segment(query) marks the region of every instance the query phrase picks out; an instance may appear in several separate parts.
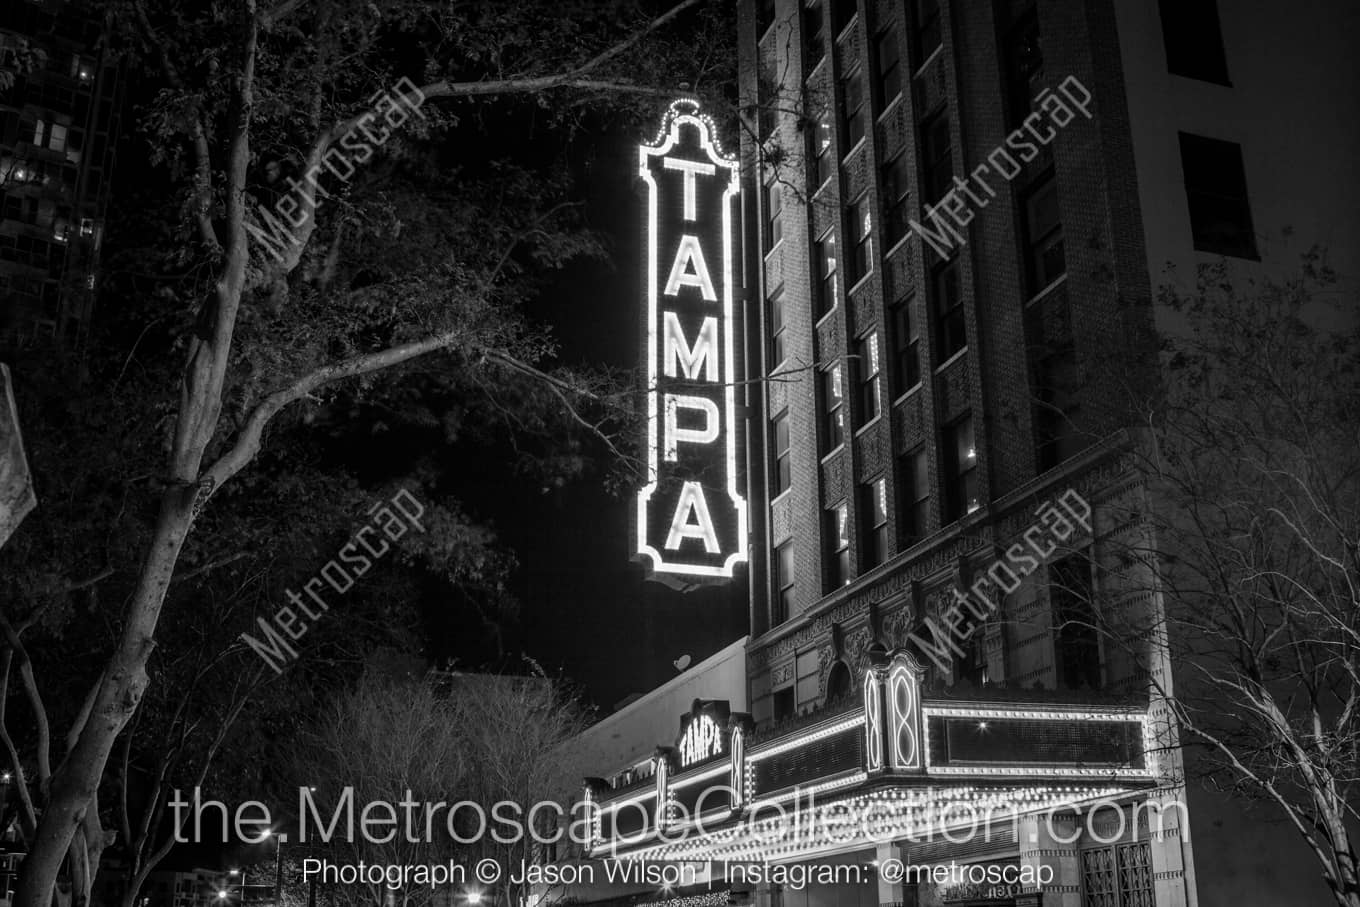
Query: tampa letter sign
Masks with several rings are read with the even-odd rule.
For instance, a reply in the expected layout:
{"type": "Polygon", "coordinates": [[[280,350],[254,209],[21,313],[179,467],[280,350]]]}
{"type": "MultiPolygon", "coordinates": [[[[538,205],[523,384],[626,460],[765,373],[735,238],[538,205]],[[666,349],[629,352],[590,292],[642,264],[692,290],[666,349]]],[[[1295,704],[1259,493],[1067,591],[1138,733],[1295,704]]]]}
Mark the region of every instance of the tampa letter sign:
{"type": "Polygon", "coordinates": [[[670,105],[654,144],[640,146],[640,176],[647,189],[645,234],[646,256],[644,333],[646,345],[648,483],[639,492],[637,504],[638,556],[648,558],[653,572],[697,577],[731,577],[734,565],[746,559],[747,510],[737,484],[737,450],[733,219],[739,188],[737,162],[722,153],[711,119],[699,113],[696,101],[681,98],[670,105]]]}

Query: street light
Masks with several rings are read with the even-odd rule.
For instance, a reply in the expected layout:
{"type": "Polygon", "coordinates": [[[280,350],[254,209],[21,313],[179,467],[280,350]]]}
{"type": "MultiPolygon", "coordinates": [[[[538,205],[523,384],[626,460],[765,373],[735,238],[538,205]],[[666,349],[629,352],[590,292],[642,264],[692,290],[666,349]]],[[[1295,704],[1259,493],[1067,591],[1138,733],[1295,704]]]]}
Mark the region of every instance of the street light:
{"type": "Polygon", "coordinates": [[[476,905],[481,903],[482,899],[481,893],[477,891],[469,891],[466,895],[466,899],[469,904],[476,905]]]}

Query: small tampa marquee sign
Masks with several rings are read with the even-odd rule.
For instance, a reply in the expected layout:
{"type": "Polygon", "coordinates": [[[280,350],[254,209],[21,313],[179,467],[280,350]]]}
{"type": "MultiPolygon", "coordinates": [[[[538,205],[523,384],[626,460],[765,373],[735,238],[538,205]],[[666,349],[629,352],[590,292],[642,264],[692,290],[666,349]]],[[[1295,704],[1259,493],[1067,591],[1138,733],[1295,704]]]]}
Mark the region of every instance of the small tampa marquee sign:
{"type": "Polygon", "coordinates": [[[645,224],[646,255],[644,332],[646,372],[648,481],[637,498],[637,556],[648,559],[653,572],[693,577],[732,577],[734,565],[746,559],[747,509],[737,483],[737,448],[733,217],[739,188],[737,162],[723,154],[711,119],[699,113],[698,101],[682,98],[670,104],[654,143],[640,146],[639,174],[647,189],[645,224]]]}

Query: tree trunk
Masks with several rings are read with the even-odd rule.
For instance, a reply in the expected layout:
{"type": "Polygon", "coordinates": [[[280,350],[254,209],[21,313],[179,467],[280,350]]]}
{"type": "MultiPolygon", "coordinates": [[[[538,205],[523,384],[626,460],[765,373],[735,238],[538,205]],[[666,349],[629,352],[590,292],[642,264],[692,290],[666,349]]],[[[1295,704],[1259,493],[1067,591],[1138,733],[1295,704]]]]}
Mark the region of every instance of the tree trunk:
{"type": "Polygon", "coordinates": [[[22,864],[13,907],[50,907],[60,867],[85,809],[93,800],[114,742],[134,710],[147,685],[146,664],[154,644],[153,632],[182,546],[192,520],[192,508],[198,487],[172,486],[163,493],[156,528],[120,643],[100,680],[94,704],[75,745],[51,777],[48,800],[29,851],[22,864]]]}

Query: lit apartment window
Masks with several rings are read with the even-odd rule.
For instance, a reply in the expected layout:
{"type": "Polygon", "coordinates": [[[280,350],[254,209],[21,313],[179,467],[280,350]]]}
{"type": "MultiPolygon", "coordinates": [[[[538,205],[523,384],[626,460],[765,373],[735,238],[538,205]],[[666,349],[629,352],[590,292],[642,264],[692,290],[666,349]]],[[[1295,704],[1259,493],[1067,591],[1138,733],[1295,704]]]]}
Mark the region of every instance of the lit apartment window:
{"type": "Polygon", "coordinates": [[[1234,143],[1181,132],[1179,140],[1194,246],[1198,251],[1259,261],[1240,145],[1234,143]]]}
{"type": "Polygon", "coordinates": [[[834,229],[825,234],[814,243],[814,256],[817,278],[816,316],[819,318],[835,306],[837,298],[838,269],[836,241],[834,229]]]}
{"type": "Polygon", "coordinates": [[[1051,173],[1025,194],[1023,205],[1025,256],[1025,265],[1031,295],[1035,294],[1065,273],[1065,257],[1056,183],[1051,173]]]}
{"type": "Polygon", "coordinates": [[[772,422],[773,450],[773,475],[774,483],[773,494],[777,495],[788,489],[791,484],[790,439],[788,416],[787,411],[775,417],[772,422]]]}
{"type": "Polygon", "coordinates": [[[784,363],[787,353],[785,341],[785,295],[781,287],[769,300],[770,358],[769,367],[772,371],[784,363]]]}
{"type": "Polygon", "coordinates": [[[941,25],[939,0],[910,0],[914,66],[920,66],[935,50],[941,44],[941,25]]]}
{"type": "Polygon", "coordinates": [[[1219,17],[1215,0],[1158,0],[1169,73],[1224,85],[1230,85],[1219,17]]]}
{"type": "Polygon", "coordinates": [[[932,294],[936,321],[938,361],[943,362],[965,347],[967,342],[964,312],[958,272],[958,259],[953,259],[936,266],[932,274],[932,294]]]}
{"type": "Polygon", "coordinates": [[[778,625],[786,621],[791,613],[795,591],[793,544],[791,540],[775,548],[774,555],[774,594],[772,604],[771,624],[778,625]]]}
{"type": "MultiPolygon", "coordinates": [[[[865,135],[868,111],[864,85],[863,68],[856,63],[850,61],[851,71],[842,76],[841,119],[845,153],[851,152],[865,135]]],[[[842,60],[853,61],[854,42],[849,42],[842,45],[839,52],[842,60]]]]}
{"type": "Polygon", "coordinates": [[[901,88],[900,48],[895,26],[891,25],[878,34],[875,40],[875,55],[877,68],[880,103],[884,108],[899,95],[901,88]]]}
{"type": "Polygon", "coordinates": [[[849,517],[847,504],[843,502],[829,509],[826,514],[827,530],[828,563],[830,588],[835,589],[847,584],[852,580],[849,531],[848,524],[849,517]]]}
{"type": "Polygon", "coordinates": [[[839,35],[856,13],[856,0],[830,0],[831,4],[833,34],[839,35]]]}
{"type": "Polygon", "coordinates": [[[872,233],[872,217],[870,197],[867,193],[849,207],[850,233],[853,243],[852,253],[849,263],[849,285],[853,286],[871,271],[873,254],[872,233]]]}
{"type": "Polygon", "coordinates": [[[51,151],[62,152],[65,150],[67,141],[67,127],[60,124],[52,124],[48,141],[47,146],[51,151]]]}
{"type": "Polygon", "coordinates": [[[1093,596],[1089,550],[1062,559],[1049,566],[1049,584],[1050,607],[1055,629],[1055,659],[1060,687],[1068,689],[1098,689],[1102,686],[1099,642],[1093,596]]]}
{"type": "Polygon", "coordinates": [[[840,362],[838,362],[822,372],[824,425],[823,430],[823,455],[834,450],[843,443],[845,431],[845,400],[840,362]]]}
{"type": "Polygon", "coordinates": [[[970,414],[945,427],[943,434],[943,461],[945,476],[946,514],[948,523],[958,519],[980,507],[978,492],[977,468],[978,460],[975,444],[973,422],[970,414]]]}
{"type": "Polygon", "coordinates": [[[911,545],[925,537],[929,530],[930,485],[928,481],[928,470],[925,446],[921,446],[901,456],[900,462],[899,485],[901,505],[900,530],[905,545],[911,545]]]}
{"type": "Polygon", "coordinates": [[[922,131],[923,186],[922,190],[926,204],[932,206],[939,202],[953,187],[952,150],[949,121],[946,112],[942,111],[923,124],[922,131]]]}
{"type": "Polygon", "coordinates": [[[769,252],[782,238],[782,186],[777,181],[763,185],[763,195],[765,219],[765,250],[769,252]]]}
{"type": "Polygon", "coordinates": [[[815,187],[819,188],[827,182],[835,172],[835,160],[832,151],[832,123],[829,108],[823,106],[819,111],[815,121],[815,126],[810,135],[810,139],[813,144],[814,173],[815,187]]]}
{"type": "Polygon", "coordinates": [[[856,363],[855,370],[858,388],[858,416],[860,425],[866,424],[880,415],[880,389],[881,371],[877,332],[872,332],[856,341],[855,346],[856,363]]]}
{"type": "Polygon", "coordinates": [[[47,124],[42,120],[37,120],[34,129],[32,144],[41,147],[45,147],[46,131],[47,124]]]}
{"type": "Polygon", "coordinates": [[[892,328],[891,339],[893,346],[893,379],[896,383],[896,393],[900,395],[920,383],[919,320],[913,314],[915,295],[899,300],[891,309],[892,328]]]}
{"type": "Polygon", "coordinates": [[[863,526],[861,537],[863,551],[862,558],[865,570],[870,569],[884,562],[888,553],[888,519],[885,478],[879,477],[863,484],[860,490],[860,513],[863,526]]]}
{"type": "Polygon", "coordinates": [[[803,8],[803,29],[809,72],[824,57],[827,39],[826,32],[826,18],[823,0],[812,0],[803,8]]]}
{"type": "Polygon", "coordinates": [[[903,151],[882,167],[883,178],[882,184],[886,214],[885,221],[886,247],[891,247],[904,237],[908,231],[910,212],[909,208],[910,174],[908,155],[903,151]]]}

